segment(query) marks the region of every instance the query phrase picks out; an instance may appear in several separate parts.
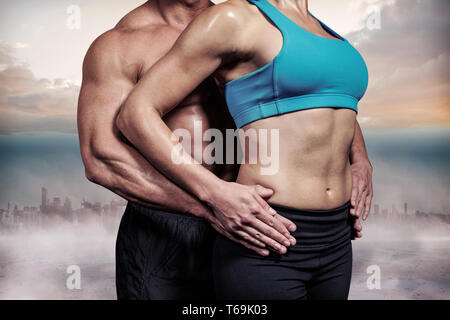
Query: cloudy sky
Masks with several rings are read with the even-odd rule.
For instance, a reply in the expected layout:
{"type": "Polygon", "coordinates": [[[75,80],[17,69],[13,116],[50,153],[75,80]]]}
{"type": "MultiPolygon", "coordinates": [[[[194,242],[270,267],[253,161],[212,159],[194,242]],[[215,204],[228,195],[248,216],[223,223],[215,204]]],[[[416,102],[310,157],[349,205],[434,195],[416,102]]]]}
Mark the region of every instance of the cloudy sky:
{"type": "MultiPolygon", "coordinates": [[[[370,74],[369,89],[360,106],[359,120],[366,129],[381,129],[406,127],[411,128],[448,125],[450,121],[449,97],[450,93],[449,46],[448,36],[450,9],[450,2],[446,0],[342,0],[338,1],[324,0],[310,0],[310,10],[338,32],[345,36],[359,49],[366,60],[370,74]]],[[[100,34],[111,27],[127,12],[145,1],[91,0],[42,0],[37,11],[35,1],[25,0],[8,1],[1,0],[0,31],[0,133],[53,130],[74,133],[76,102],[81,76],[81,63],[88,46],[100,34]],[[80,29],[71,30],[67,25],[70,18],[68,11],[74,3],[80,8],[80,29]]]]}
{"type": "MultiPolygon", "coordinates": [[[[366,60],[370,74],[369,89],[360,106],[359,122],[367,129],[381,129],[406,127],[410,128],[448,125],[450,121],[449,97],[450,93],[449,46],[448,36],[450,9],[450,2],[446,0],[342,0],[338,1],[324,0],[310,0],[310,10],[338,32],[345,36],[359,49],[366,60]]],[[[89,45],[99,34],[112,27],[126,12],[143,3],[143,1],[93,0],[41,0],[37,10],[35,2],[27,0],[1,1],[0,28],[0,133],[52,130],[66,132],[75,132],[76,99],[80,84],[82,59],[89,45]],[[71,15],[67,13],[73,3],[80,8],[80,29],[71,30],[67,25],[71,15]]]]}
{"type": "MultiPolygon", "coordinates": [[[[427,201],[439,202],[436,211],[450,206],[446,199],[449,195],[448,166],[441,162],[449,160],[448,145],[450,134],[450,97],[449,32],[450,0],[310,0],[310,11],[356,46],[365,59],[369,69],[369,88],[359,107],[358,119],[367,137],[369,150],[375,162],[379,161],[378,188],[396,190],[382,193],[405,197],[405,188],[415,185],[416,191],[410,191],[410,198],[419,202],[418,195],[428,192],[427,201]],[[420,187],[425,182],[437,188],[435,193],[420,187]],[[391,160],[384,154],[384,150],[390,150],[391,160]],[[434,160],[427,158],[432,155],[434,160]]],[[[76,106],[81,78],[81,63],[87,48],[96,37],[113,26],[124,14],[146,1],[126,0],[42,0],[38,2],[28,0],[0,1],[0,147],[9,154],[0,158],[2,179],[7,182],[0,195],[0,207],[9,199],[21,201],[17,193],[30,198],[40,184],[53,184],[56,191],[64,185],[67,192],[80,195],[85,183],[76,143],[76,106]],[[80,29],[69,29],[71,20],[72,4],[80,8],[80,29]],[[40,148],[31,149],[31,145],[52,146],[52,158],[40,148]],[[50,182],[51,169],[62,172],[50,182]],[[65,163],[49,165],[49,160],[58,158],[65,163]],[[71,169],[67,167],[71,162],[66,159],[68,155],[75,157],[71,169]],[[72,145],[71,151],[55,147],[72,145]],[[67,184],[64,179],[75,182],[73,186],[67,184]],[[27,179],[34,181],[31,189],[27,179]]],[[[98,187],[93,194],[106,196],[98,187]]]]}

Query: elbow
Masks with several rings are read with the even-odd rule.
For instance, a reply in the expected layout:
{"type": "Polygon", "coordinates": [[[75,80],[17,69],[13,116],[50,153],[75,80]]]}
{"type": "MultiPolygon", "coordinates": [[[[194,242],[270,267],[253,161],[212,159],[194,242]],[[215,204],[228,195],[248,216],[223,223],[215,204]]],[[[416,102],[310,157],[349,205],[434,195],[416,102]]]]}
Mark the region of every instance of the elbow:
{"type": "Polygon", "coordinates": [[[81,153],[85,171],[85,176],[89,181],[100,185],[104,185],[104,179],[102,179],[104,171],[105,166],[99,158],[95,156],[95,150],[83,150],[83,147],[81,153]]]}
{"type": "Polygon", "coordinates": [[[125,104],[120,110],[116,118],[115,123],[117,129],[125,136],[127,136],[127,130],[130,126],[131,119],[129,115],[128,107],[125,104]]]}
{"type": "Polygon", "coordinates": [[[96,172],[97,171],[90,167],[86,167],[85,170],[85,175],[88,181],[89,180],[91,182],[98,184],[99,184],[98,174],[97,176],[96,172]]]}
{"type": "Polygon", "coordinates": [[[87,179],[88,180],[96,184],[102,185],[102,181],[100,171],[101,173],[101,169],[99,165],[95,164],[92,162],[89,162],[85,163],[85,175],[87,179]]]}
{"type": "Polygon", "coordinates": [[[117,115],[115,121],[115,126],[122,134],[126,138],[132,143],[144,134],[143,130],[148,130],[154,124],[156,119],[161,119],[162,115],[152,105],[147,103],[145,104],[141,103],[140,100],[132,99],[129,97],[123,105],[117,115]]]}
{"type": "Polygon", "coordinates": [[[131,105],[129,99],[123,104],[115,120],[115,124],[117,129],[128,139],[132,138],[133,130],[138,127],[138,122],[140,117],[141,111],[139,105],[131,105]]]}

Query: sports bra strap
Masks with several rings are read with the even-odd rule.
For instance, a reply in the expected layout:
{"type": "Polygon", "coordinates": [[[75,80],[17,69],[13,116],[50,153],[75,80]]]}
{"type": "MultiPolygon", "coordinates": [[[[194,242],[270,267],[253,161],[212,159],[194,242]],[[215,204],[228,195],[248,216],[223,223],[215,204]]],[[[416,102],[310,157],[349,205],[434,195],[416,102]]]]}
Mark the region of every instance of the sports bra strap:
{"type": "Polygon", "coordinates": [[[276,27],[280,30],[284,37],[286,36],[286,32],[289,27],[289,25],[286,20],[286,19],[283,14],[272,5],[266,0],[246,0],[249,2],[254,5],[258,7],[263,14],[271,21],[275,24],[276,27]]]}

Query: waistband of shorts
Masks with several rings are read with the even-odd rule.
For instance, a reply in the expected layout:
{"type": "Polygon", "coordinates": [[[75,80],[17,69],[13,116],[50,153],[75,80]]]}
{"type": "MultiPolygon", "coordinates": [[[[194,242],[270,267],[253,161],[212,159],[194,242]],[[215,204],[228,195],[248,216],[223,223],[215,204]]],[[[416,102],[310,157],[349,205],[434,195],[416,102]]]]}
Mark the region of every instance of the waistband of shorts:
{"type": "Polygon", "coordinates": [[[348,215],[349,211],[351,205],[350,200],[341,205],[331,209],[300,209],[281,205],[269,203],[272,208],[277,211],[277,213],[285,217],[294,221],[296,220],[319,221],[332,221],[338,219],[344,219],[348,215]]]}
{"type": "Polygon", "coordinates": [[[300,209],[272,204],[268,204],[279,213],[278,214],[290,220],[297,226],[297,230],[292,233],[297,241],[297,245],[289,250],[294,251],[303,250],[303,248],[328,248],[345,243],[351,239],[351,232],[352,228],[351,224],[350,205],[350,200],[342,205],[331,209],[320,210],[300,209]]]}
{"type": "Polygon", "coordinates": [[[134,211],[146,216],[155,216],[155,215],[169,219],[180,219],[188,221],[206,223],[208,222],[206,220],[188,213],[180,212],[175,210],[147,207],[131,201],[128,201],[127,210],[134,211]]]}

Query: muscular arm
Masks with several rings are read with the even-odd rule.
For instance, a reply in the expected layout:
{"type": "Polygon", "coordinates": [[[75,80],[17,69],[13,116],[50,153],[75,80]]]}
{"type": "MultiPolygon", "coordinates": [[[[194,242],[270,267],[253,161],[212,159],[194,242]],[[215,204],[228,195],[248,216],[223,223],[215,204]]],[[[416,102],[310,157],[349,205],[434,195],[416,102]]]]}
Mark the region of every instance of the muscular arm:
{"type": "Polygon", "coordinates": [[[114,36],[107,35],[98,39],[91,47],[86,56],[83,67],[83,78],[78,107],[78,125],[81,153],[85,168],[86,175],[89,180],[103,186],[128,200],[136,202],[146,206],[162,207],[174,210],[187,212],[200,216],[209,215],[209,209],[198,200],[177,186],[154,168],[138,151],[124,142],[115,126],[115,118],[123,101],[131,91],[135,84],[134,79],[124,73],[120,60],[116,55],[114,36]]]}
{"type": "MultiPolygon", "coordinates": [[[[267,194],[267,189],[262,190],[256,186],[246,186],[221,180],[197,162],[186,152],[179,145],[172,132],[162,120],[163,116],[173,109],[176,105],[203,81],[221,66],[223,57],[232,52],[241,44],[240,30],[241,30],[240,20],[236,18],[236,12],[217,9],[224,4],[208,9],[193,21],[178,39],[173,48],[149,70],[133,90],[122,108],[117,120],[117,126],[121,131],[139,150],[146,158],[166,175],[213,207],[215,213],[228,232],[237,239],[239,237],[261,247],[267,245],[284,254],[287,249],[279,245],[290,245],[290,240],[294,241],[286,227],[281,221],[295,229],[294,224],[279,216],[262,198],[262,194],[267,194]]],[[[262,255],[269,252],[259,250],[262,255]]],[[[226,9],[230,6],[225,4],[226,9]]]]}
{"type": "MultiPolygon", "coordinates": [[[[117,120],[117,126],[121,131],[143,154],[149,160],[163,172],[199,197],[205,199],[211,190],[221,185],[219,179],[196,161],[181,148],[179,157],[186,161],[176,166],[172,157],[172,151],[178,146],[178,140],[172,139],[173,133],[162,120],[162,117],[170,111],[185,97],[220,66],[221,60],[218,54],[207,52],[203,45],[194,45],[190,39],[195,37],[196,28],[188,28],[187,32],[179,38],[173,49],[147,72],[130,95],[123,106],[117,120]]],[[[209,42],[211,37],[199,35],[200,41],[206,38],[209,42]]]]}

